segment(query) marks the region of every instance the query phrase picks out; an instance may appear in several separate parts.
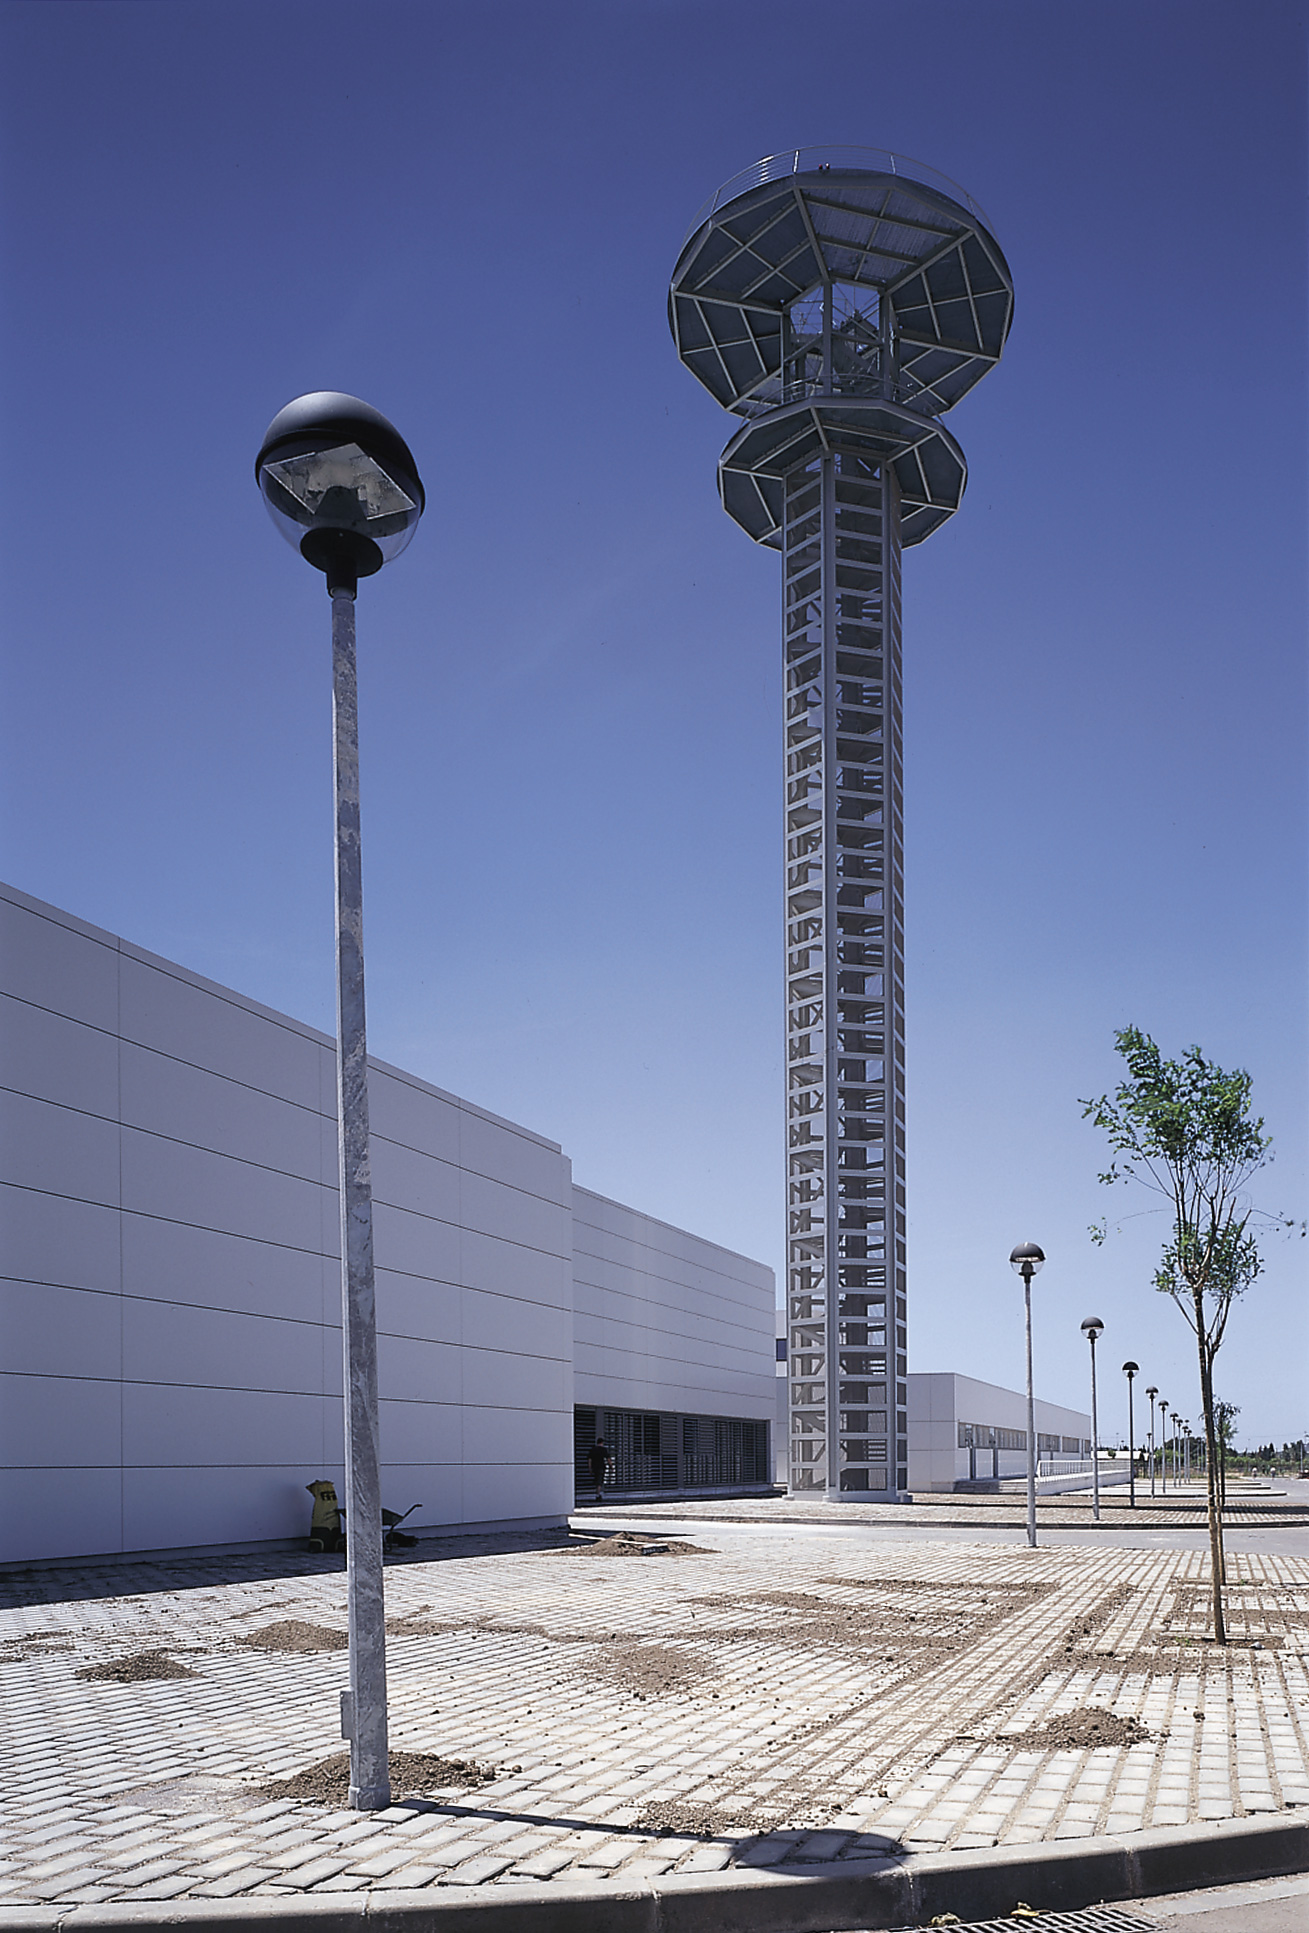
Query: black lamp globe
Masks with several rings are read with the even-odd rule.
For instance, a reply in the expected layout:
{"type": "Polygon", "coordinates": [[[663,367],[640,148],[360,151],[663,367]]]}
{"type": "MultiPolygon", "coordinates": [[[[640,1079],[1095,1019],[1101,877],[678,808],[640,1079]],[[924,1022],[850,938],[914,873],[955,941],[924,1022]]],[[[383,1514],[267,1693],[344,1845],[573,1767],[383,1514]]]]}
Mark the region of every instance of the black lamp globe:
{"type": "Polygon", "coordinates": [[[1028,1242],[1015,1247],[1011,1253],[1010,1260],[1011,1265],[1019,1275],[1028,1280],[1040,1270],[1045,1260],[1044,1252],[1037,1244],[1028,1242]]]}
{"type": "Polygon", "coordinates": [[[322,391],[299,396],[278,412],[266,431],[256,462],[256,478],[270,514],[279,531],[312,566],[326,573],[329,589],[354,591],[358,577],[374,574],[406,548],[422,515],[426,498],[412,453],[393,425],[369,404],[342,392],[322,391]]]}

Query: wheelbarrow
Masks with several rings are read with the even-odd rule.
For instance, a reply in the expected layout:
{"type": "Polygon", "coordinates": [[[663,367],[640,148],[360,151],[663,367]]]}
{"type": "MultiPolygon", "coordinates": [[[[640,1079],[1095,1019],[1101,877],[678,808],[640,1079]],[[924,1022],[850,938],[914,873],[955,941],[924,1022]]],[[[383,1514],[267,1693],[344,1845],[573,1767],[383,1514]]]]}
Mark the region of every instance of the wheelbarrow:
{"type": "Polygon", "coordinates": [[[384,1528],[383,1541],[383,1550],[415,1546],[418,1541],[416,1537],[400,1530],[399,1526],[416,1510],[422,1507],[420,1503],[414,1503],[405,1513],[399,1514],[384,1508],[380,1511],[384,1528]]]}
{"type": "MultiPolygon", "coordinates": [[[[334,1485],[327,1479],[319,1479],[305,1486],[314,1499],[308,1547],[311,1551],[339,1552],[345,1549],[345,1532],[346,1512],[340,1505],[334,1485]]],[[[383,1527],[383,1550],[413,1547],[418,1539],[398,1528],[421,1504],[415,1503],[403,1514],[383,1508],[381,1512],[383,1527]]]]}

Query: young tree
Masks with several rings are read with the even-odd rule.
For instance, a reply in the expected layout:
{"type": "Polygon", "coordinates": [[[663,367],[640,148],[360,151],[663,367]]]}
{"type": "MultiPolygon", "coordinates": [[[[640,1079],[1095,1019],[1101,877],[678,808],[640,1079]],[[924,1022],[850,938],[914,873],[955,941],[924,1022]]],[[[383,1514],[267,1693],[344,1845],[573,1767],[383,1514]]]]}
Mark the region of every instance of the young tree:
{"type": "MultiPolygon", "coordinates": [[[[1267,1162],[1270,1143],[1262,1119],[1251,1118],[1251,1078],[1243,1071],[1224,1071],[1191,1045],[1179,1060],[1165,1060],[1151,1037],[1131,1025],[1115,1033],[1116,1049],[1126,1063],[1127,1076],[1110,1095],[1082,1102],[1083,1114],[1106,1133],[1115,1159],[1100,1181],[1137,1180],[1165,1198],[1172,1230],[1154,1277],[1155,1288],[1173,1298],[1196,1337],[1205,1432],[1214,1638],[1225,1644],[1220,1431],[1213,1390],[1213,1366],[1234,1303],[1263,1269],[1245,1192],[1252,1177],[1267,1162]]],[[[1104,1240],[1104,1225],[1091,1231],[1094,1239],[1104,1240]]]]}
{"type": "Polygon", "coordinates": [[[1234,1448],[1235,1419],[1240,1413],[1240,1406],[1218,1399],[1214,1404],[1216,1428],[1220,1448],[1219,1495],[1220,1510],[1226,1512],[1226,1481],[1228,1453],[1234,1448]]]}

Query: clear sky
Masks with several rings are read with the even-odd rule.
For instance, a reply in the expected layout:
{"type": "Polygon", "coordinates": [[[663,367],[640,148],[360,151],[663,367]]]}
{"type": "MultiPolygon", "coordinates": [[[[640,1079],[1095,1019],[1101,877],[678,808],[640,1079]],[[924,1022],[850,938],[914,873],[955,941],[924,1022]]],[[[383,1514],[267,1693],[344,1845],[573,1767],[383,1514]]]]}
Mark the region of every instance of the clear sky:
{"type": "MultiPolygon", "coordinates": [[[[3,33],[4,873],[15,885],[295,1016],[332,1027],[328,603],[321,581],[273,533],[251,477],[262,430],[285,400],[319,386],[358,392],[395,420],[424,470],[429,511],[407,555],[362,589],[359,612],[370,1043],[377,1054],[562,1141],[581,1182],[773,1263],[782,1261],[779,570],[717,508],[714,464],[733,424],[675,359],[665,290],[686,226],[716,185],[760,156],[802,143],[869,143],[914,156],[960,181],[987,209],[1016,276],[1016,320],[1003,363],[948,419],[972,466],[963,511],[904,564],[911,1366],[1020,1381],[1021,1301],[1008,1250],[1036,1238],[1050,1258],[1036,1288],[1038,1386],[1055,1401],[1085,1403],[1084,1315],[1105,1319],[1106,1433],[1121,1425],[1123,1358],[1198,1424],[1190,1334],[1148,1281],[1165,1223],[1096,1186],[1102,1151],[1077,1102],[1114,1081],[1113,1030],[1127,1022],[1249,1070],[1278,1151],[1256,1199],[1305,1214],[1304,10],[1272,0],[806,0],[485,3],[310,0],[8,0],[3,33]],[[1086,1225],[1113,1210],[1136,1215],[1099,1251],[1086,1225]]],[[[1219,1358],[1243,1441],[1309,1433],[1304,1243],[1275,1243],[1219,1358]]]]}

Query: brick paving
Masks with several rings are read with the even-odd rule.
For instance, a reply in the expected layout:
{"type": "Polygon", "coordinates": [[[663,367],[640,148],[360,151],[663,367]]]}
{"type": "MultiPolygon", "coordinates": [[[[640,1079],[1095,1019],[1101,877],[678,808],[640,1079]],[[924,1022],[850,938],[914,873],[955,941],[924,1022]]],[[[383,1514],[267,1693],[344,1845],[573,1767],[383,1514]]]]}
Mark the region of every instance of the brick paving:
{"type": "Polygon", "coordinates": [[[880,1854],[1080,1838],[1309,1806],[1309,1560],[1247,1553],[1231,1561],[1229,1650],[1205,1643],[1205,1558],[1196,1552],[915,1542],[891,1547],[760,1535],[706,1555],[614,1559],[551,1544],[514,1549],[469,1540],[466,1554],[387,1567],[388,1616],[408,1623],[388,1640],[392,1747],[494,1766],[490,1784],[406,1795],[381,1815],[269,1797],[260,1789],[337,1753],[344,1652],[276,1653],[251,1644],[265,1625],[292,1619],[344,1629],[344,1578],[337,1562],[287,1564],[259,1558],[106,1566],[61,1597],[60,1575],[11,1576],[0,1628],[6,1807],[0,1847],[0,1904],[238,1898],[592,1879],[597,1883],[733,1866],[795,1873],[880,1854]],[[1044,1745],[1031,1733],[1088,1707],[1140,1722],[1146,1737],[1112,1748],[1044,1745]],[[78,1678],[79,1670],[158,1650],[195,1675],[130,1683],[78,1678]]]}

